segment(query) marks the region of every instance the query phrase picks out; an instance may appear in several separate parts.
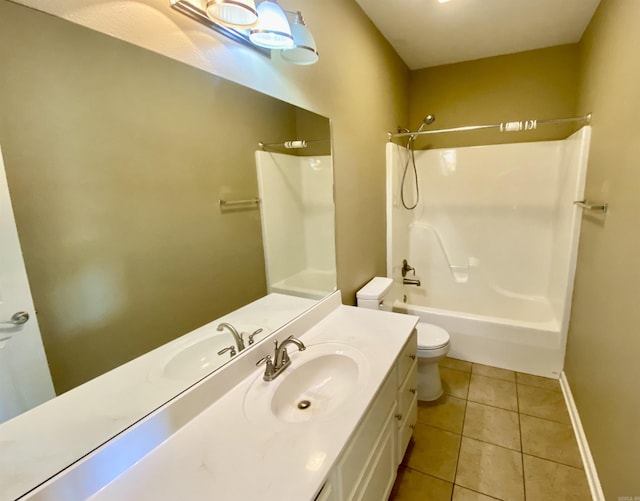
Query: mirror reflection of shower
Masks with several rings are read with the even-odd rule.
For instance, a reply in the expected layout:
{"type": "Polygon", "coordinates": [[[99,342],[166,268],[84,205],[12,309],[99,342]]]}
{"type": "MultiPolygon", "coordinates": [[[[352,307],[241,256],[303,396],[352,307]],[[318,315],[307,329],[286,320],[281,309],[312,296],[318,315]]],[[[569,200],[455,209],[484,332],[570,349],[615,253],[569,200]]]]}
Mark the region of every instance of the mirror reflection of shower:
{"type": "MultiPolygon", "coordinates": [[[[414,145],[416,139],[416,135],[410,135],[407,144],[407,149],[408,151],[402,177],[400,195],[402,204],[405,209],[412,210],[416,208],[419,202],[420,196],[418,184],[418,176],[415,162],[414,145]],[[415,182],[415,203],[409,206],[405,200],[405,183],[407,172],[409,167],[409,163],[411,163],[415,182]]],[[[426,125],[429,125],[435,122],[435,115],[429,114],[425,116],[418,129],[417,132],[421,132],[426,125]]],[[[411,132],[408,130],[399,128],[397,132],[411,132]]]]}

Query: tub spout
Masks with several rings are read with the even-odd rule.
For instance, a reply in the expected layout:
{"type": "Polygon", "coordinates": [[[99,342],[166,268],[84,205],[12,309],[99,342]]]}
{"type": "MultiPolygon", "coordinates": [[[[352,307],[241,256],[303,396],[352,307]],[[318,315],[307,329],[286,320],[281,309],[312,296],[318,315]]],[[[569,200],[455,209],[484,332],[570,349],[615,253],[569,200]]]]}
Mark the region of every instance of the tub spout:
{"type": "Polygon", "coordinates": [[[414,285],[418,287],[420,287],[421,283],[419,279],[413,278],[403,278],[403,284],[408,285],[414,285]]]}

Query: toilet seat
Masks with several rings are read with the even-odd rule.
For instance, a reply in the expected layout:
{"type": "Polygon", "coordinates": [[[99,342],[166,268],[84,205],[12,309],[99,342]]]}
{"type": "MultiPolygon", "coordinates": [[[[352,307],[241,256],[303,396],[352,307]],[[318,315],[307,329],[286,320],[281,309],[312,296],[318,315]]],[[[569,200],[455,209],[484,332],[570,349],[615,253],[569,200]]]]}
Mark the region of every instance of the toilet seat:
{"type": "Polygon", "coordinates": [[[417,340],[418,350],[432,350],[439,349],[447,345],[450,341],[449,333],[444,329],[438,326],[431,324],[420,322],[417,325],[417,340]]]}

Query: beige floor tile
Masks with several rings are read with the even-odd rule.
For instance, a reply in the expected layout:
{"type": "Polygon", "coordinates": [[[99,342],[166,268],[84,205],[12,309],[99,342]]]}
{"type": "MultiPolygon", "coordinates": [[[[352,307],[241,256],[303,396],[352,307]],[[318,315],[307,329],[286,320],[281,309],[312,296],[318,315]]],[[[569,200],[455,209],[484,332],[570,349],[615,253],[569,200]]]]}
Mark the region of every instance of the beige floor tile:
{"type": "Polygon", "coordinates": [[[445,393],[460,398],[466,399],[469,387],[470,373],[444,367],[440,367],[440,371],[444,392],[445,393]]]}
{"type": "Polygon", "coordinates": [[[565,424],[525,415],[520,416],[521,421],[522,441],[523,452],[534,456],[579,468],[583,468],[582,462],[572,426],[565,424]]]}
{"type": "Polygon", "coordinates": [[[465,372],[471,372],[472,363],[465,361],[453,358],[446,357],[439,362],[439,366],[457,370],[465,372]]]}
{"type": "Polygon", "coordinates": [[[454,433],[461,434],[462,430],[465,412],[466,400],[445,394],[437,400],[432,402],[428,402],[418,401],[418,422],[446,430],[454,433]]]}
{"type": "Polygon", "coordinates": [[[522,384],[537,387],[551,391],[562,392],[559,381],[555,379],[537,376],[532,375],[523,373],[516,373],[516,380],[518,384],[522,384]]]}
{"type": "Polygon", "coordinates": [[[453,482],[455,473],[461,437],[456,434],[430,426],[418,423],[414,430],[413,437],[403,461],[404,465],[419,471],[436,477],[446,481],[453,482]]]}
{"type": "Polygon", "coordinates": [[[493,501],[498,498],[490,497],[471,490],[465,488],[458,485],[454,485],[452,501],[493,501]]]}
{"type": "Polygon", "coordinates": [[[467,407],[464,422],[464,426],[463,435],[472,438],[519,451],[521,450],[520,437],[520,433],[518,413],[469,401],[467,407]]]}
{"type": "Polygon", "coordinates": [[[583,470],[526,455],[524,455],[524,471],[526,494],[527,501],[582,501],[591,499],[586,476],[583,470]]]}
{"type": "Polygon", "coordinates": [[[463,437],[455,482],[459,485],[490,496],[506,500],[524,500],[524,492],[522,462],[522,455],[518,452],[494,445],[463,437]]]}
{"type": "Polygon", "coordinates": [[[567,424],[570,424],[570,419],[562,393],[525,385],[518,385],[518,401],[520,413],[567,424]]]}
{"type": "Polygon", "coordinates": [[[471,376],[468,396],[468,400],[514,411],[518,410],[516,386],[515,382],[510,382],[473,374],[471,376]]]}
{"type": "Polygon", "coordinates": [[[453,485],[450,483],[408,468],[400,466],[396,480],[389,499],[391,501],[422,501],[426,500],[435,501],[450,501],[453,485]]]}
{"type": "Polygon", "coordinates": [[[475,374],[483,376],[490,377],[507,381],[514,382],[516,381],[516,375],[514,371],[478,364],[473,363],[472,368],[472,374],[475,374]]]}

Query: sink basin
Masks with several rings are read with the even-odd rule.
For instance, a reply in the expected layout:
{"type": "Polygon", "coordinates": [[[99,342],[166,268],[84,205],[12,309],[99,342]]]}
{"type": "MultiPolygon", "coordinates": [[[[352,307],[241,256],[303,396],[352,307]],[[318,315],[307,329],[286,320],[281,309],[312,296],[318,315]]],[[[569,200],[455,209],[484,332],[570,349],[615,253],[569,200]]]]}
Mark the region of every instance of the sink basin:
{"type": "Polygon", "coordinates": [[[347,403],[352,395],[356,394],[358,389],[365,384],[369,370],[369,363],[366,357],[354,347],[340,343],[321,343],[309,346],[303,353],[290,350],[291,365],[273,381],[268,382],[262,381],[262,371],[245,396],[245,413],[249,419],[261,420],[270,417],[285,423],[300,423],[332,416],[347,403]]]}
{"type": "MultiPolygon", "coordinates": [[[[200,379],[226,363],[231,358],[228,352],[222,355],[217,354],[220,350],[236,344],[230,332],[219,332],[212,328],[212,332],[194,339],[185,339],[175,347],[175,352],[168,357],[160,370],[162,376],[172,379],[194,381],[200,379]]],[[[254,332],[259,326],[247,325],[239,325],[240,332],[254,332]]],[[[267,330],[256,337],[256,342],[262,339],[267,330]]],[[[248,337],[245,335],[245,344],[248,337]]]]}
{"type": "Polygon", "coordinates": [[[234,344],[233,338],[224,332],[219,334],[210,336],[190,344],[183,348],[177,353],[169,358],[162,371],[163,375],[172,379],[177,379],[194,380],[205,376],[229,360],[229,354],[217,355],[218,351],[234,344]]]}

